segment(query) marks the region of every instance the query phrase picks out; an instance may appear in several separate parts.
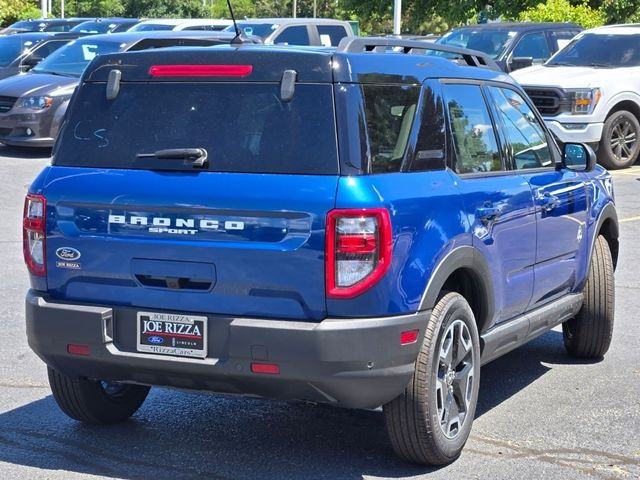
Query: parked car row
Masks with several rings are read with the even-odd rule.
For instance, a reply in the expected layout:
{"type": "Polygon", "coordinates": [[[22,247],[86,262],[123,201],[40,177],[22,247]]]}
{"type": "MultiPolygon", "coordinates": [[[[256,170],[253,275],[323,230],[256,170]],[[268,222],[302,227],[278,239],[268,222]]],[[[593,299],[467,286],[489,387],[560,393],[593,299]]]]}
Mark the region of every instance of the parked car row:
{"type": "MultiPolygon", "coordinates": [[[[559,143],[585,142],[597,150],[600,163],[611,169],[628,167],[637,160],[640,149],[637,138],[640,133],[640,96],[633,80],[640,67],[640,28],[631,26],[606,27],[583,32],[579,25],[571,23],[495,23],[457,28],[440,38],[409,36],[403,37],[441,45],[480,51],[492,59],[498,68],[513,75],[525,88],[559,143]]],[[[101,39],[80,42],[80,37],[97,34],[140,33],[179,31],[185,34],[201,32],[222,33],[215,39],[228,42],[235,34],[235,27],[229,19],[138,19],[116,18],[89,19],[73,18],[29,20],[18,22],[9,27],[8,32],[23,32],[0,36],[0,79],[26,73],[52,54],[57,54],[50,64],[59,65],[83,49],[82,55],[73,61],[73,74],[38,67],[31,75],[0,81],[0,142],[12,145],[52,145],[67,101],[72,92],[62,89],[62,81],[51,82],[50,75],[72,77],[75,85],[84,68],[97,55],[103,53],[99,45],[114,43],[101,39]],[[30,112],[27,126],[19,106],[26,92],[38,100],[40,116],[30,112]],[[47,71],[48,78],[41,77],[43,70],[47,71]],[[38,97],[57,98],[50,101],[38,97]],[[39,91],[46,84],[47,92],[39,91]]],[[[302,45],[336,47],[343,38],[353,36],[354,32],[349,22],[327,19],[263,18],[241,20],[236,24],[242,35],[267,44],[302,45]]],[[[432,54],[456,59],[460,54],[439,51],[432,54]]],[[[168,46],[175,40],[167,36],[168,46]]]]}

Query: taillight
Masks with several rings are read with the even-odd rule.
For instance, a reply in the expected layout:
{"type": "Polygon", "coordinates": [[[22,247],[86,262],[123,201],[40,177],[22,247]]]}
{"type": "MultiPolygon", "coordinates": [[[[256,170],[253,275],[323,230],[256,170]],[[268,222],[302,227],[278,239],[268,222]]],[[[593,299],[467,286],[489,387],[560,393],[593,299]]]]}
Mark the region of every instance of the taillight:
{"type": "Polygon", "coordinates": [[[45,230],[46,214],[46,198],[40,195],[28,194],[25,200],[23,223],[23,250],[25,262],[29,270],[33,275],[44,276],[46,273],[46,254],[45,250],[46,236],[45,230]]]}
{"type": "Polygon", "coordinates": [[[392,236],[389,212],[383,208],[374,209],[340,209],[329,211],[327,219],[326,242],[326,282],[327,296],[335,298],[352,298],[364,292],[380,280],[387,270],[391,262],[392,250],[392,236]]]}

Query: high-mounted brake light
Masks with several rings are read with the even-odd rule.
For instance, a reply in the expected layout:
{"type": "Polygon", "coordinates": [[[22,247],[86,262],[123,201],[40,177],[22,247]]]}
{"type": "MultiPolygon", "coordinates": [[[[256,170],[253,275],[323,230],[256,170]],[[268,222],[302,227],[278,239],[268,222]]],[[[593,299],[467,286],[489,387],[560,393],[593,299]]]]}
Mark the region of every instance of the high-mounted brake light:
{"type": "Polygon", "coordinates": [[[380,280],[390,266],[392,254],[392,236],[390,216],[387,209],[377,208],[373,209],[339,209],[330,211],[327,216],[326,245],[326,286],[327,296],[333,298],[351,298],[361,294],[380,280]]]}
{"type": "Polygon", "coordinates": [[[44,196],[32,194],[28,194],[25,200],[23,220],[23,251],[25,262],[29,270],[33,275],[44,276],[46,273],[46,212],[46,200],[44,196]]]}
{"type": "Polygon", "coordinates": [[[153,77],[243,77],[249,76],[252,73],[253,65],[155,65],[150,67],[149,74],[153,77]]]}

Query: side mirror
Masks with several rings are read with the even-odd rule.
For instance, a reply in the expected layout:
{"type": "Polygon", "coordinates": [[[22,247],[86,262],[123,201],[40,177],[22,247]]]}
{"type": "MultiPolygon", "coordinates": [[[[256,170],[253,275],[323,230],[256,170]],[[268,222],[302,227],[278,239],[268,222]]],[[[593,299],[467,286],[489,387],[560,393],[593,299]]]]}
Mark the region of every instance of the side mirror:
{"type": "Polygon", "coordinates": [[[595,153],[592,148],[587,145],[571,143],[565,143],[563,151],[563,158],[562,162],[564,167],[570,170],[580,172],[589,172],[595,169],[597,162],[597,158],[595,153]]]}
{"type": "Polygon", "coordinates": [[[34,67],[43,60],[43,58],[39,56],[31,55],[23,60],[21,64],[21,65],[25,70],[29,70],[34,67]]]}
{"type": "Polygon", "coordinates": [[[532,66],[533,64],[533,57],[513,57],[509,63],[509,67],[510,71],[514,71],[520,69],[532,66]]]}

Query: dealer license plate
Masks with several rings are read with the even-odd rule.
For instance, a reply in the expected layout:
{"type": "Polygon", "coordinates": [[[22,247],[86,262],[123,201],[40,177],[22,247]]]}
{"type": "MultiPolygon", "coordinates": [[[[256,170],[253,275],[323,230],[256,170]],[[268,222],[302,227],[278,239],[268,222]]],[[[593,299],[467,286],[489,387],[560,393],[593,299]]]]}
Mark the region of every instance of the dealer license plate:
{"type": "Polygon", "coordinates": [[[187,357],[205,358],[207,354],[207,317],[199,316],[163,313],[137,312],[137,350],[141,352],[187,357]]]}

